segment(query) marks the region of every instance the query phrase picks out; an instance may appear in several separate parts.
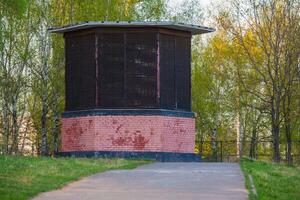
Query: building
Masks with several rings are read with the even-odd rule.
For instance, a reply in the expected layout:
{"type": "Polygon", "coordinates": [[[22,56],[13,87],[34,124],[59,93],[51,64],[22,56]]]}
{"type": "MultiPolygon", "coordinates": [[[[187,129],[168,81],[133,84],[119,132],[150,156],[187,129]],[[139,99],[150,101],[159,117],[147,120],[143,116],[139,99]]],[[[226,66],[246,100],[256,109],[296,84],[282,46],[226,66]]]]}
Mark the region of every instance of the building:
{"type": "Polygon", "coordinates": [[[211,32],[212,28],[173,22],[85,22],[85,23],[49,29],[54,33],[64,33],[65,42],[66,70],[65,76],[66,84],[66,104],[65,111],[62,117],[62,138],[61,155],[76,156],[119,157],[138,157],[162,160],[195,160],[195,123],[194,114],[191,110],[191,36],[211,32]]]}

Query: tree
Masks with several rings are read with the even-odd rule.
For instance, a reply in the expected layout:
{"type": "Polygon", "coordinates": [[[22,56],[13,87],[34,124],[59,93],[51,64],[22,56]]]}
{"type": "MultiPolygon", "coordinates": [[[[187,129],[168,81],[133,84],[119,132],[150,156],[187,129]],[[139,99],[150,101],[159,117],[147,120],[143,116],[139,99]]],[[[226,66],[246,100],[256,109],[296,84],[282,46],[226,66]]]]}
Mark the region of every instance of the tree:
{"type": "Polygon", "coordinates": [[[9,1],[5,2],[1,1],[0,4],[1,8],[0,15],[0,57],[0,75],[1,79],[0,86],[0,92],[2,107],[2,112],[1,123],[3,127],[3,153],[6,154],[8,153],[19,154],[19,134],[21,125],[22,125],[26,109],[26,103],[27,94],[26,96],[27,84],[26,85],[27,75],[26,67],[28,66],[30,58],[30,44],[32,37],[30,30],[30,19],[28,10],[29,8],[26,3],[26,1],[22,1],[14,3],[9,1]]]}
{"type": "MultiPolygon", "coordinates": [[[[249,62],[250,68],[258,75],[257,80],[261,82],[262,86],[254,89],[245,87],[246,91],[254,95],[263,101],[268,105],[268,111],[270,118],[273,147],[273,159],[276,163],[280,161],[280,135],[282,122],[281,118],[284,110],[290,114],[287,104],[290,104],[288,96],[293,95],[289,89],[292,83],[295,79],[295,69],[299,61],[299,45],[292,45],[289,41],[297,41],[299,33],[299,2],[291,0],[278,1],[274,0],[259,1],[253,0],[246,0],[242,1],[233,1],[231,11],[234,9],[235,13],[226,11],[220,14],[219,21],[223,29],[231,33],[237,40],[249,62]],[[259,55],[253,50],[253,45],[261,54],[259,55]],[[245,40],[247,35],[252,37],[245,40]],[[285,107],[281,107],[284,103],[285,107]]],[[[285,116],[287,123],[289,125],[289,117],[285,116]]],[[[287,127],[286,132],[288,136],[289,128],[287,127]]],[[[290,141],[287,146],[291,146],[290,141]]]]}

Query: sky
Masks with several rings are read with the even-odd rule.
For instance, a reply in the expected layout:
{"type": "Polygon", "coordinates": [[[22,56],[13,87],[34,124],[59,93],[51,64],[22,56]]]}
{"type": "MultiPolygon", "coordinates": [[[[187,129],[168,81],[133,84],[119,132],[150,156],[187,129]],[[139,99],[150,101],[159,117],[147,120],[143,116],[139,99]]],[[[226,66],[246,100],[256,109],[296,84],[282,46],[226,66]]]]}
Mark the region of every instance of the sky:
{"type": "MultiPolygon", "coordinates": [[[[178,5],[183,2],[187,0],[169,0],[169,5],[173,7],[174,6],[176,6],[176,3],[178,5]]],[[[212,2],[214,1],[212,0],[198,0],[201,5],[201,6],[205,7],[207,6],[212,2]]]]}
{"type": "MultiPolygon", "coordinates": [[[[214,9],[210,9],[213,7],[219,4],[223,4],[224,2],[224,0],[195,0],[199,2],[199,7],[202,8],[203,8],[204,16],[203,21],[199,22],[193,22],[187,21],[189,22],[184,21],[185,23],[189,23],[206,26],[214,28],[212,24],[210,14],[208,14],[208,10],[214,11],[214,9]]],[[[168,5],[172,11],[172,8],[174,8],[174,11],[179,9],[178,8],[185,2],[188,1],[193,1],[191,0],[168,0],[168,5]]],[[[207,41],[205,40],[214,34],[205,34],[201,37],[204,38],[204,42],[207,41]]]]}
{"type": "MultiPolygon", "coordinates": [[[[169,8],[171,12],[177,12],[180,10],[180,6],[184,4],[186,2],[197,1],[199,2],[197,6],[197,7],[201,9],[201,13],[204,15],[202,17],[203,21],[197,21],[197,16],[194,20],[182,21],[186,23],[198,24],[205,25],[209,26],[210,20],[211,12],[214,12],[214,9],[210,9],[215,6],[220,2],[222,2],[225,0],[167,0],[167,3],[169,8]]],[[[200,17],[199,19],[201,19],[200,17]]]]}

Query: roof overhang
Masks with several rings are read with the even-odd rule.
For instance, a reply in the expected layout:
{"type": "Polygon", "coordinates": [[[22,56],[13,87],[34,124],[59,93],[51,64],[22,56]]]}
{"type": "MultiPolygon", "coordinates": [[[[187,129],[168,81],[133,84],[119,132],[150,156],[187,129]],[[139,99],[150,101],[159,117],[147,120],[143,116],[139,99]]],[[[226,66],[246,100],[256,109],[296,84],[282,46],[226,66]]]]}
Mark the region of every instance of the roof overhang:
{"type": "Polygon", "coordinates": [[[164,28],[183,31],[189,32],[193,35],[202,34],[212,32],[216,31],[215,30],[215,29],[203,26],[198,25],[188,24],[178,22],[164,21],[158,21],[154,22],[150,21],[141,22],[133,21],[115,21],[117,22],[109,21],[103,21],[99,22],[95,21],[89,21],[91,22],[86,22],[59,27],[54,27],[47,29],[52,33],[63,33],[75,31],[80,30],[95,28],[124,28],[151,27],[164,28]]]}

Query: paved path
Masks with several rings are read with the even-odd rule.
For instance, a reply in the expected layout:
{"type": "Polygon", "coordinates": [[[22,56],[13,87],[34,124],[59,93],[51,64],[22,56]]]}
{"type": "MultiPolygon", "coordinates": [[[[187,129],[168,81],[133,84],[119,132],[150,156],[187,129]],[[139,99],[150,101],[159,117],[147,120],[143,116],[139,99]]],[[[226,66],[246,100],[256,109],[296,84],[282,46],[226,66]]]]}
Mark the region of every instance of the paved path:
{"type": "Polygon", "coordinates": [[[242,173],[238,164],[224,163],[153,163],[155,164],[146,165],[133,170],[119,170],[100,173],[84,178],[82,180],[72,183],[60,190],[44,193],[33,199],[35,200],[195,200],[203,199],[216,200],[247,200],[247,192],[244,186],[244,181],[242,173]]]}

